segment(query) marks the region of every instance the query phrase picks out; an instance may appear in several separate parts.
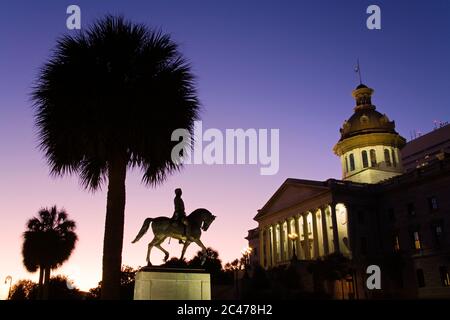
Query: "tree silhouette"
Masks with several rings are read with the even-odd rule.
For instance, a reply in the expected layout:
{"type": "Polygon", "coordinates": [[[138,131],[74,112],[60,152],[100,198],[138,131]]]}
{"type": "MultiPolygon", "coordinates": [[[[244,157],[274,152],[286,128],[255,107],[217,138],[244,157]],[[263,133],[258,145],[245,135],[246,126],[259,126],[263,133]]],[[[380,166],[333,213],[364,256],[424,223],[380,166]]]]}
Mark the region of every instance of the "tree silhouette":
{"type": "Polygon", "coordinates": [[[67,214],[64,210],[58,211],[55,205],[49,209],[45,208],[40,210],[37,217],[30,219],[27,223],[27,230],[23,233],[24,240],[22,249],[23,263],[26,269],[30,272],[36,272],[39,268],[39,291],[38,298],[48,299],[48,286],[50,278],[51,269],[55,269],[62,265],[69,258],[75,247],[77,236],[74,231],[76,227],[75,222],[68,219],[67,214]]]}
{"type": "MultiPolygon", "coordinates": [[[[120,296],[121,300],[133,300],[134,295],[135,275],[138,270],[130,266],[124,265],[121,270],[120,289],[120,296]]],[[[102,282],[100,281],[97,287],[89,289],[90,298],[96,300],[101,298],[101,292],[102,282]]]]}
{"type": "MultiPolygon", "coordinates": [[[[125,182],[127,168],[140,168],[143,172],[143,183],[155,186],[162,183],[168,175],[179,169],[179,163],[171,160],[172,149],[180,141],[170,141],[174,129],[183,128],[192,132],[199,108],[194,79],[189,66],[170,37],[140,24],[134,24],[121,17],[106,16],[90,27],[73,36],[66,35],[58,41],[52,56],[42,69],[32,95],[36,110],[35,120],[39,131],[40,145],[45,154],[53,175],[60,175],[77,173],[84,187],[92,191],[100,189],[104,183],[108,182],[106,217],[103,247],[102,299],[118,299],[120,295],[120,282],[124,224],[125,196],[125,182]]],[[[191,140],[181,140],[186,148],[190,146],[191,140]]]]}
{"type": "Polygon", "coordinates": [[[11,289],[9,300],[29,300],[36,299],[35,295],[33,298],[33,295],[37,284],[30,280],[19,280],[11,289]]]}
{"type": "Polygon", "coordinates": [[[161,265],[162,267],[175,268],[186,268],[188,267],[188,263],[184,257],[181,261],[180,259],[176,257],[173,257],[171,258],[161,265]]]}
{"type": "MultiPolygon", "coordinates": [[[[80,300],[86,298],[80,290],[76,288],[69,289],[67,285],[68,279],[66,276],[58,275],[51,278],[49,282],[49,299],[54,300],[80,300]]],[[[33,300],[37,297],[39,289],[39,285],[31,280],[20,280],[12,287],[10,300],[33,300]]]]}
{"type": "Polygon", "coordinates": [[[341,253],[332,253],[320,259],[313,261],[308,267],[309,272],[312,273],[315,278],[315,290],[320,291],[323,289],[322,285],[324,281],[327,281],[331,288],[329,290],[330,292],[334,292],[335,281],[342,281],[347,276],[353,274],[352,264],[351,260],[346,257],[341,253]]]}

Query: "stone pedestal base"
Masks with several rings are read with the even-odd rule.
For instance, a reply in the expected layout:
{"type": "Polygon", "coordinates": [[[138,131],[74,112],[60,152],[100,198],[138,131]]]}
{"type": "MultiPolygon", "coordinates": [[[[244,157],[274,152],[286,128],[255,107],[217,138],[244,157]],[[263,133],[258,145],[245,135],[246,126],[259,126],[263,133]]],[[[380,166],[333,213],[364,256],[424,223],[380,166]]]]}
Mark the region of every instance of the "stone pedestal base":
{"type": "Polygon", "coordinates": [[[149,267],[141,270],[136,273],[134,293],[134,300],[211,300],[211,295],[210,274],[205,272],[204,270],[149,267]]]}

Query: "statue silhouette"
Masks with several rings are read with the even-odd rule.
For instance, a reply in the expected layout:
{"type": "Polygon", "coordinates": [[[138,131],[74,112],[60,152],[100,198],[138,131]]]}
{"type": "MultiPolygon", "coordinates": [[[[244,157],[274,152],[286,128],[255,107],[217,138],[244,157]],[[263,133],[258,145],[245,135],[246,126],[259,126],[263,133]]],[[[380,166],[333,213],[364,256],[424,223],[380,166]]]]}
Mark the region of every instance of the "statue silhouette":
{"type": "Polygon", "coordinates": [[[201,208],[195,210],[185,218],[187,221],[187,225],[173,222],[173,219],[166,217],[146,218],[138,234],[132,243],[138,242],[148,230],[151,223],[154,239],[149,243],[146,260],[148,267],[152,265],[150,261],[150,255],[151,251],[154,246],[161,250],[165,254],[164,261],[167,261],[170,253],[161,247],[161,243],[168,237],[184,240],[184,244],[181,255],[180,260],[184,258],[185,251],[189,245],[193,242],[201,247],[203,255],[202,264],[206,261],[206,248],[200,240],[202,231],[207,231],[210,225],[216,217],[206,209],[201,208]]]}
{"type": "MultiPolygon", "coordinates": [[[[186,218],[186,216],[184,202],[181,197],[182,193],[182,190],[178,187],[175,191],[174,205],[175,209],[173,214],[172,219],[174,223],[178,223],[183,225],[183,235],[186,236],[187,234],[187,230],[188,222],[186,218]]],[[[181,244],[184,242],[180,239],[179,242],[181,244]]]]}

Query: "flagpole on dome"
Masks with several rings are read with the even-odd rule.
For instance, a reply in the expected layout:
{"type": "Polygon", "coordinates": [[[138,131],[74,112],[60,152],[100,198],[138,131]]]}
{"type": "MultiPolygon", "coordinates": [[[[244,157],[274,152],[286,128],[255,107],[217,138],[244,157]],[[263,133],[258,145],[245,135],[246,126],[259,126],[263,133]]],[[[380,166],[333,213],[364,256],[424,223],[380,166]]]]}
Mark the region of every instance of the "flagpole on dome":
{"type": "Polygon", "coordinates": [[[362,81],[360,69],[359,58],[357,58],[357,64],[354,70],[355,70],[356,73],[358,73],[360,85],[362,84],[362,81]]]}

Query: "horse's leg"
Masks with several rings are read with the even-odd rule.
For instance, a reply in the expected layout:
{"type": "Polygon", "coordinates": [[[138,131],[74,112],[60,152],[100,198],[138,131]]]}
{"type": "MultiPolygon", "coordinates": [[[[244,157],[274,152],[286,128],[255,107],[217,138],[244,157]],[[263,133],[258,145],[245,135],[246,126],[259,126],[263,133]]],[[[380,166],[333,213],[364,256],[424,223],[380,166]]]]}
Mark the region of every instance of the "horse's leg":
{"type": "Polygon", "coordinates": [[[202,252],[203,256],[201,262],[202,266],[205,263],[206,259],[207,248],[204,245],[201,241],[200,239],[196,239],[194,242],[199,246],[202,248],[202,252]]]}
{"type": "Polygon", "coordinates": [[[147,265],[150,266],[152,265],[150,261],[150,256],[153,245],[154,246],[158,243],[159,239],[156,235],[151,242],[148,245],[147,258],[146,256],[147,265]]]}
{"type": "Polygon", "coordinates": [[[191,241],[188,241],[186,240],[183,247],[181,257],[180,255],[180,260],[183,260],[184,256],[185,253],[188,246],[190,245],[191,241]]]}
{"type": "Polygon", "coordinates": [[[164,261],[167,261],[169,257],[169,252],[164,249],[161,245],[161,243],[167,238],[165,237],[160,240],[162,241],[159,241],[156,245],[155,243],[155,247],[156,247],[161,250],[165,254],[164,261]]]}
{"type": "Polygon", "coordinates": [[[193,241],[195,242],[195,243],[202,248],[203,253],[206,253],[207,249],[201,241],[200,239],[197,239],[193,241]]]}

